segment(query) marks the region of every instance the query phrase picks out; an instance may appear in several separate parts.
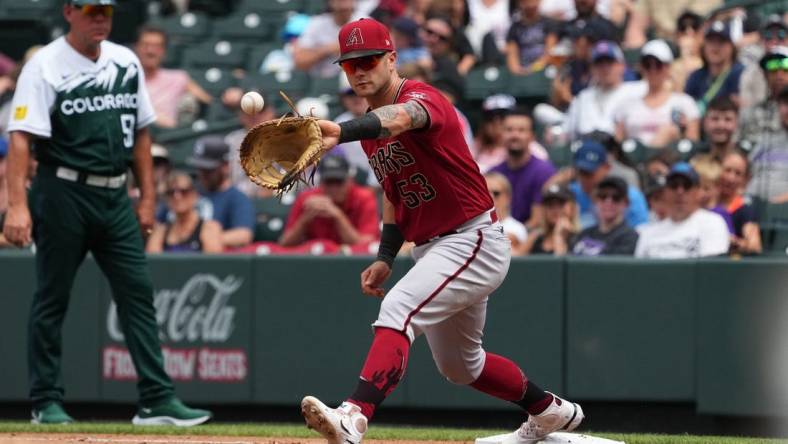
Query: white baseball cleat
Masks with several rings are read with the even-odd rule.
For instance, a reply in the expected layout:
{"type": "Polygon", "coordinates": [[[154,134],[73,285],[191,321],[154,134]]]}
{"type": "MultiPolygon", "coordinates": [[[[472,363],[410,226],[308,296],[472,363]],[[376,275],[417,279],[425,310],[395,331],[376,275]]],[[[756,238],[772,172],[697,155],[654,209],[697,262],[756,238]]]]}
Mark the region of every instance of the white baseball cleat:
{"type": "Polygon", "coordinates": [[[345,402],[336,409],[330,408],[313,396],[306,396],[301,403],[301,411],[308,427],[316,431],[326,438],[329,444],[360,444],[367,429],[367,418],[361,414],[359,407],[351,403],[345,402]]]}
{"type": "Polygon", "coordinates": [[[535,443],[545,438],[551,433],[559,431],[571,431],[577,428],[584,418],[583,410],[578,404],[567,401],[551,393],[554,398],[552,403],[541,413],[537,415],[530,415],[527,421],[522,424],[520,428],[504,440],[504,444],[528,444],[535,443]]]}

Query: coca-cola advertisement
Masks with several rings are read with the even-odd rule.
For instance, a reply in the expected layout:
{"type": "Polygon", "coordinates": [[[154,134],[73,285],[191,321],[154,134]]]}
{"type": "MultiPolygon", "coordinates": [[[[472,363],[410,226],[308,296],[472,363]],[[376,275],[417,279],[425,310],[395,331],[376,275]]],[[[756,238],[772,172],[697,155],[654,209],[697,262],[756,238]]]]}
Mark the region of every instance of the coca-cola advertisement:
{"type": "MultiPolygon", "coordinates": [[[[207,384],[246,386],[250,378],[250,315],[249,276],[237,269],[230,273],[195,271],[195,263],[186,261],[181,264],[154,273],[154,305],[166,371],[179,386],[203,386],[207,384]]],[[[114,302],[110,302],[105,313],[105,340],[101,352],[101,370],[105,388],[115,386],[134,385],[137,375],[130,355],[125,345],[123,333],[114,302]]]]}

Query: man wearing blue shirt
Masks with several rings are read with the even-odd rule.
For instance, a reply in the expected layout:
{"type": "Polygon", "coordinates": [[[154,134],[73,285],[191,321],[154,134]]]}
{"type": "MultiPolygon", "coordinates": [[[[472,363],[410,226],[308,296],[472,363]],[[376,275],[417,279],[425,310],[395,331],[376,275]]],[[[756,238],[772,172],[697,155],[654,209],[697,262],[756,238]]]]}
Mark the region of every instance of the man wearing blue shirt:
{"type": "Polygon", "coordinates": [[[216,136],[204,136],[196,141],[193,155],[185,162],[196,169],[202,198],[198,204],[200,213],[203,218],[215,220],[220,223],[223,229],[222,242],[225,248],[236,248],[245,246],[252,242],[255,223],[254,207],[250,199],[238,189],[232,186],[228,161],[229,147],[222,137],[216,136]]]}
{"type": "MultiPolygon", "coordinates": [[[[580,213],[580,223],[583,230],[598,223],[596,213],[590,196],[596,188],[608,175],[611,167],[608,162],[606,149],[596,140],[585,139],[575,154],[573,161],[573,165],[576,172],[576,180],[571,183],[569,187],[574,194],[580,213]]],[[[629,206],[625,215],[625,220],[630,227],[634,227],[648,221],[648,208],[643,194],[636,187],[628,186],[628,196],[629,206]]]]}

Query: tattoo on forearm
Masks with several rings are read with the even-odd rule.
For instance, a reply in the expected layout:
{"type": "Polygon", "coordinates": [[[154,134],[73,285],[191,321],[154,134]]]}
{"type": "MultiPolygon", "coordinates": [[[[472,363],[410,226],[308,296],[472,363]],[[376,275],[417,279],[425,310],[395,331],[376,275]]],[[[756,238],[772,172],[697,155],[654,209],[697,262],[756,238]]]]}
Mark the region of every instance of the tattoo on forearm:
{"type": "Polygon", "coordinates": [[[430,118],[422,106],[415,102],[411,101],[404,104],[399,104],[387,105],[373,110],[372,112],[377,115],[381,122],[381,131],[379,137],[383,138],[392,136],[391,128],[402,110],[410,117],[410,125],[407,129],[416,129],[424,127],[430,118]]]}
{"type": "Polygon", "coordinates": [[[409,116],[411,120],[411,129],[418,129],[424,127],[427,123],[429,118],[424,108],[419,104],[413,101],[408,101],[410,102],[405,103],[403,107],[405,111],[409,116]]]}
{"type": "Polygon", "coordinates": [[[399,109],[397,108],[401,105],[388,105],[381,107],[374,110],[372,112],[377,115],[381,122],[381,128],[379,137],[383,138],[391,136],[391,133],[387,126],[390,126],[391,122],[395,120],[398,114],[399,109]]]}

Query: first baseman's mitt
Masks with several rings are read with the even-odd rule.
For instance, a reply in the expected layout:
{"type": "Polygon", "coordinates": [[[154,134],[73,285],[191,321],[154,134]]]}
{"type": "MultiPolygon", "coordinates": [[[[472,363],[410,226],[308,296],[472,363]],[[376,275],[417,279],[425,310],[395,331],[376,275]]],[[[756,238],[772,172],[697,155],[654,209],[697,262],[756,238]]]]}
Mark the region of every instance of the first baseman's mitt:
{"type": "Polygon", "coordinates": [[[299,181],[305,181],[306,169],[320,159],[324,153],[322,141],[322,132],[315,117],[299,115],[291,101],[284,93],[279,92],[293,109],[296,117],[286,117],[261,123],[250,130],[245,137],[240,147],[240,162],[245,172],[252,182],[260,186],[282,193],[288,191],[299,181]]]}

